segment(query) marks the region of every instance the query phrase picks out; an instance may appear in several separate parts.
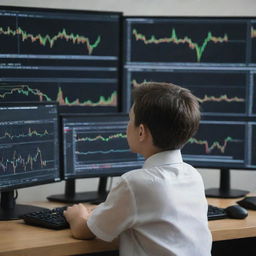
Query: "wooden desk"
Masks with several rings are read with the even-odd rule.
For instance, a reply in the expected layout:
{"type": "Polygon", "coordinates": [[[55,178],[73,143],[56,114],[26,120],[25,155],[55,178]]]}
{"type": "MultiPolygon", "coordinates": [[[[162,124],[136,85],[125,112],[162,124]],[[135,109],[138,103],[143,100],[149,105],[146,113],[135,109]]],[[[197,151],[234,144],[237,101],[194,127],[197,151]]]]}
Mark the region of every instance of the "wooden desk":
{"type": "MultiPolygon", "coordinates": [[[[15,220],[13,221],[0,221],[0,256],[53,256],[82,254],[115,250],[118,250],[118,241],[108,243],[98,239],[88,240],[78,240],[71,237],[71,234],[69,229],[58,231],[36,227],[24,224],[23,220],[15,220]]],[[[62,204],[45,202],[43,203],[34,203],[34,205],[46,207],[50,208],[62,206],[62,204]]]]}
{"type": "MultiPolygon", "coordinates": [[[[70,230],[64,230],[58,231],[25,225],[21,219],[16,221],[6,221],[0,222],[0,256],[45,256],[72,255],[117,250],[118,248],[118,242],[116,241],[109,243],[97,239],[86,241],[73,239],[71,236],[70,230]]],[[[228,219],[212,221],[209,222],[209,226],[212,232],[214,242],[215,241],[219,241],[242,238],[256,237],[256,211],[249,211],[249,216],[243,220],[236,220],[228,219]]],[[[226,207],[235,203],[238,199],[209,199],[209,204],[211,204],[222,207],[226,207]]],[[[44,203],[38,203],[34,204],[37,205],[51,208],[60,206],[60,204],[46,202],[44,203]]]]}
{"type": "MultiPolygon", "coordinates": [[[[225,219],[219,220],[209,221],[209,226],[212,233],[213,239],[213,241],[220,241],[234,239],[243,238],[256,237],[256,211],[254,211],[250,210],[249,212],[248,210],[248,217],[242,220],[232,219],[225,219]]],[[[217,206],[224,208],[231,205],[236,204],[236,201],[240,200],[238,199],[226,199],[208,198],[208,203],[217,206]]]]}

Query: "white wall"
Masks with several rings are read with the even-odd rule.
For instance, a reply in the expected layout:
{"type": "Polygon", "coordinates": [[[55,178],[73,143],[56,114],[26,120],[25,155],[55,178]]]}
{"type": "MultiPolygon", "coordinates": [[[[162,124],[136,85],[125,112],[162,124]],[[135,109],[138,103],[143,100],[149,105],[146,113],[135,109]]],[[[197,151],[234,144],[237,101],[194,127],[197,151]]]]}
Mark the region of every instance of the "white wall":
{"type": "Polygon", "coordinates": [[[81,9],[92,10],[121,11],[126,15],[171,15],[208,16],[206,15],[215,16],[225,15],[242,16],[255,16],[256,4],[256,0],[0,0],[0,4],[7,5],[25,6],[38,7],[59,8],[81,9]]]}
{"type": "MultiPolygon", "coordinates": [[[[256,0],[0,0],[0,5],[41,7],[54,8],[64,8],[90,10],[115,11],[120,11],[124,13],[124,15],[144,15],[161,16],[165,15],[172,16],[255,16],[256,6],[256,0]]],[[[57,183],[39,186],[19,190],[19,201],[27,201],[44,200],[49,195],[63,193],[64,191],[64,182],[57,183]]],[[[256,193],[256,172],[242,170],[240,171],[233,171],[231,177],[232,177],[231,184],[234,188],[246,189],[256,193]]],[[[214,187],[218,186],[219,178],[219,170],[200,170],[206,187],[214,187]]],[[[77,181],[77,191],[87,191],[96,189],[97,185],[97,179],[85,179],[77,181]]],[[[119,178],[114,178],[114,183],[117,179],[119,178]]]]}

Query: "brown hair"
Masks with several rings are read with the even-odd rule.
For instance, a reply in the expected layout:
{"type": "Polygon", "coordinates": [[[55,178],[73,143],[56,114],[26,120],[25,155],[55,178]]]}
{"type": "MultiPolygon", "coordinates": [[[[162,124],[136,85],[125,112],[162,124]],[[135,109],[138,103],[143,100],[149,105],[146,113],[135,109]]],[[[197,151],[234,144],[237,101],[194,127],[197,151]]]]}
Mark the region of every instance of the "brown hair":
{"type": "Polygon", "coordinates": [[[153,138],[153,144],[163,150],[167,150],[180,149],[197,130],[199,126],[200,118],[200,110],[198,100],[189,90],[173,84],[168,83],[148,82],[136,87],[133,91],[134,105],[135,123],[136,127],[142,124],[146,125],[149,129],[153,138]]]}

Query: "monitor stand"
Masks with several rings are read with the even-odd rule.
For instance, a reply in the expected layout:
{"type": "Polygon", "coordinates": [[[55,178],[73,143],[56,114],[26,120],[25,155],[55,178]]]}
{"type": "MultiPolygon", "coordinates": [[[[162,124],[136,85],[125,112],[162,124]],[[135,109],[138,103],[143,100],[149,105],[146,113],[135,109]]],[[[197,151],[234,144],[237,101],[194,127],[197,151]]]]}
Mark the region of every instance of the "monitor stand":
{"type": "Polygon", "coordinates": [[[249,191],[233,189],[231,189],[230,182],[230,169],[226,168],[222,168],[221,170],[220,168],[220,188],[214,188],[206,189],[206,191],[205,192],[207,197],[226,198],[235,198],[244,197],[249,191]]]}
{"type": "Polygon", "coordinates": [[[1,192],[1,197],[0,216],[0,221],[7,220],[11,220],[20,219],[20,216],[31,212],[45,210],[45,208],[41,207],[34,206],[28,205],[17,205],[15,201],[14,192],[15,191],[8,191],[6,192],[1,192]]]}
{"type": "Polygon", "coordinates": [[[66,181],[65,188],[65,194],[51,195],[46,198],[50,201],[59,202],[70,203],[74,203],[89,202],[97,204],[101,202],[105,201],[106,198],[108,193],[106,188],[107,184],[107,177],[100,177],[99,180],[98,191],[93,191],[76,193],[75,190],[75,179],[69,180],[66,181]]]}

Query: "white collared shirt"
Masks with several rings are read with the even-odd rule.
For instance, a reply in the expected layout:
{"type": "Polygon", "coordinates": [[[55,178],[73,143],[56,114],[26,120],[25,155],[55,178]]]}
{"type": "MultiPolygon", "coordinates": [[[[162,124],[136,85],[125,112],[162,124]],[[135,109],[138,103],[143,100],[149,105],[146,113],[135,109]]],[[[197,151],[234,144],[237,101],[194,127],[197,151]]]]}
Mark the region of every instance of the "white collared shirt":
{"type": "Polygon", "coordinates": [[[93,212],[87,223],[91,231],[99,238],[106,241],[111,241],[120,235],[120,256],[210,256],[212,240],[211,234],[208,227],[207,214],[207,203],[204,192],[204,186],[200,174],[191,166],[182,161],[180,150],[173,150],[159,153],[152,156],[146,160],[142,169],[135,170],[128,172],[121,176],[120,182],[111,190],[106,201],[98,206],[93,212]]]}

